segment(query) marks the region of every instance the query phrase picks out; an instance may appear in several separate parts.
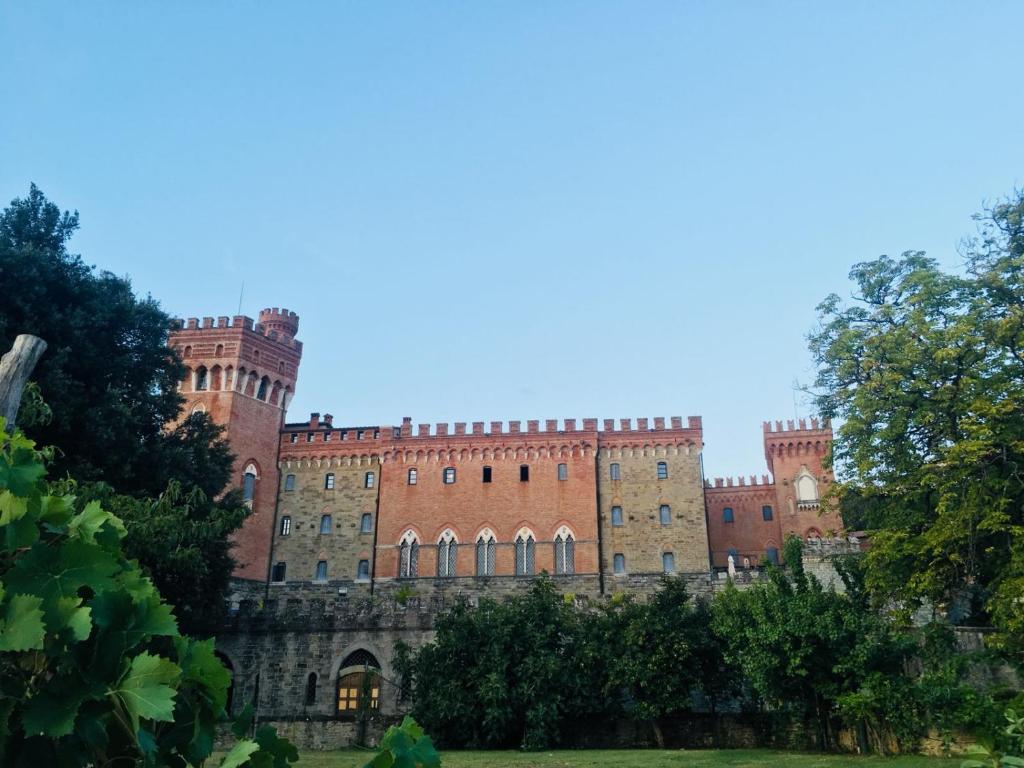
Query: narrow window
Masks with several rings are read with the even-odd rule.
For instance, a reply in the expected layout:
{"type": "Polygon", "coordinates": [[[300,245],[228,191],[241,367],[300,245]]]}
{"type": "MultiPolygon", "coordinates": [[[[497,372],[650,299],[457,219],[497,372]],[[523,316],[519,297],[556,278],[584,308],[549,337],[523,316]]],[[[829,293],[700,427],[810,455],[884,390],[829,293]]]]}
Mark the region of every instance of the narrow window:
{"type": "Polygon", "coordinates": [[[666,462],[657,462],[657,479],[668,479],[668,468],[666,462]]]}
{"type": "Polygon", "coordinates": [[[320,581],[327,581],[327,561],[322,560],[317,563],[315,574],[315,580],[320,581]]]}
{"type": "Polygon", "coordinates": [[[408,485],[417,485],[417,470],[414,468],[409,468],[407,475],[407,479],[408,485]]]}
{"type": "Polygon", "coordinates": [[[392,435],[393,439],[400,439],[401,437],[401,428],[397,427],[394,427],[392,431],[392,435]]]}
{"type": "Polygon", "coordinates": [[[734,523],[734,513],[732,507],[727,507],[723,509],[723,516],[722,518],[724,523],[734,523]]]}
{"type": "Polygon", "coordinates": [[[215,348],[215,357],[222,357],[224,353],[224,348],[223,344],[217,344],[215,348]]]}
{"type": "Polygon", "coordinates": [[[335,473],[327,473],[325,476],[324,488],[327,490],[333,490],[335,487],[335,473]]]}
{"type": "Polygon", "coordinates": [[[361,517],[360,532],[363,533],[368,533],[372,532],[372,517],[371,513],[363,513],[361,517]]]}
{"type": "Polygon", "coordinates": [[[535,567],[535,540],[532,534],[527,532],[518,534],[515,543],[515,573],[520,576],[529,575],[533,575],[535,567]]]}
{"type": "Polygon", "coordinates": [[[675,571],[674,553],[670,552],[666,552],[662,554],[662,560],[663,572],[667,574],[676,572],[675,571]]]}
{"type": "Polygon", "coordinates": [[[313,442],[315,437],[315,433],[309,431],[306,435],[306,442],[309,443],[313,442]]]}
{"type": "Polygon", "coordinates": [[[330,534],[332,531],[332,517],[330,514],[322,515],[320,523],[320,534],[330,534]]]}
{"type": "Polygon", "coordinates": [[[243,500],[247,505],[251,507],[254,498],[256,475],[251,465],[247,469],[243,477],[243,500]]]}
{"type": "Polygon", "coordinates": [[[476,547],[476,576],[489,576],[494,575],[495,558],[496,548],[496,541],[492,533],[482,533],[477,540],[476,547]]]}
{"type": "Polygon", "coordinates": [[[492,483],[492,468],[489,466],[484,466],[482,470],[482,483],[492,483]]]}
{"type": "Polygon", "coordinates": [[[358,562],[357,576],[357,580],[364,581],[369,580],[369,562],[367,559],[363,559],[358,562]]]}
{"type": "Polygon", "coordinates": [[[404,536],[399,548],[399,578],[416,578],[418,570],[418,554],[419,544],[414,535],[410,531],[404,536]]]}
{"type": "Polygon", "coordinates": [[[615,553],[613,559],[613,563],[614,573],[620,575],[625,573],[625,560],[624,555],[620,553],[615,553]]]}
{"type": "Polygon", "coordinates": [[[285,479],[285,491],[293,491],[295,487],[295,474],[288,474],[285,479]]]}
{"type": "Polygon", "coordinates": [[[196,391],[203,391],[208,389],[208,373],[206,367],[201,367],[196,370],[196,385],[195,387],[196,391]]]}
{"type": "Polygon", "coordinates": [[[617,481],[621,480],[621,471],[619,463],[612,463],[610,466],[610,480],[617,481]]]}
{"type": "Polygon", "coordinates": [[[379,429],[375,429],[373,433],[373,439],[375,439],[376,440],[380,438],[380,433],[379,429]]]}
{"type": "Polygon", "coordinates": [[[671,524],[671,510],[669,505],[662,504],[659,509],[660,524],[664,526],[671,524]]]}
{"type": "Polygon", "coordinates": [[[438,542],[437,549],[437,577],[454,577],[456,574],[456,558],[458,545],[451,530],[446,530],[442,535],[438,542]]]}
{"type": "Polygon", "coordinates": [[[356,440],[362,440],[364,437],[364,430],[357,430],[356,440]]]}
{"type": "Polygon", "coordinates": [[[443,484],[454,484],[456,477],[456,469],[452,467],[448,467],[443,470],[443,484]]]}
{"type": "Polygon", "coordinates": [[[364,482],[365,488],[370,489],[374,488],[375,484],[375,477],[374,472],[370,471],[365,473],[364,482]]]}
{"type": "Polygon", "coordinates": [[[567,464],[563,463],[559,463],[557,469],[557,477],[559,481],[566,481],[568,478],[567,464]]]}
{"type": "Polygon", "coordinates": [[[773,508],[769,505],[764,505],[762,508],[762,515],[764,521],[773,521],[773,508]]]}
{"type": "Polygon", "coordinates": [[[289,535],[291,531],[291,517],[287,515],[282,516],[280,523],[280,535],[285,536],[289,535]]]}
{"type": "Polygon", "coordinates": [[[331,441],[332,431],[329,430],[324,432],[323,441],[327,442],[331,441]]]}
{"type": "Polygon", "coordinates": [[[519,475],[520,473],[520,482],[529,482],[529,465],[521,465],[519,475]]]}
{"type": "Polygon", "coordinates": [[[290,438],[290,442],[294,444],[298,442],[298,437],[299,437],[298,433],[291,433],[290,438]]]}
{"type": "Polygon", "coordinates": [[[612,526],[618,527],[623,525],[623,521],[622,510],[621,506],[613,506],[611,510],[612,520],[612,526]]]}
{"type": "Polygon", "coordinates": [[[307,678],[305,698],[305,704],[308,706],[315,704],[317,687],[317,675],[314,673],[310,673],[307,678]]]}
{"type": "Polygon", "coordinates": [[[556,537],[554,542],[555,566],[555,573],[559,575],[568,575],[574,573],[574,540],[571,534],[566,531],[562,531],[556,537]]]}
{"type": "Polygon", "coordinates": [[[274,582],[281,583],[285,581],[286,571],[286,562],[277,562],[272,569],[271,581],[274,582]]]}
{"type": "Polygon", "coordinates": [[[267,396],[268,388],[270,383],[268,377],[264,376],[260,381],[256,397],[261,401],[265,401],[267,396]]]}
{"type": "Polygon", "coordinates": [[[779,552],[778,548],[774,547],[768,547],[766,551],[766,557],[769,562],[775,565],[779,565],[779,552]]]}

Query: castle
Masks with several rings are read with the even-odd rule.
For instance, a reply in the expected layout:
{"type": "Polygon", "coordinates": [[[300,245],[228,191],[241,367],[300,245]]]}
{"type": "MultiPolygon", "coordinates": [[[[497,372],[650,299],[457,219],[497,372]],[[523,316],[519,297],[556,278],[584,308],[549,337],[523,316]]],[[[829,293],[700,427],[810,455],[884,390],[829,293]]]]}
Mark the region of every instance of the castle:
{"type": "MultiPolygon", "coordinates": [[[[170,342],[188,368],[180,388],[187,402],[182,416],[203,410],[224,427],[236,459],[235,478],[253,512],[236,537],[238,588],[232,622],[218,637],[218,646],[234,669],[238,694],[255,700],[267,719],[320,724],[315,733],[291,733],[304,744],[341,745],[363,690],[362,677],[371,668],[388,681],[391,644],[400,638],[416,646],[429,636],[432,612],[452,599],[511,593],[528,587],[532,576],[546,571],[564,592],[588,597],[652,590],[665,572],[684,576],[695,592],[707,592],[732,569],[749,578],[763,561],[778,561],[783,540],[793,534],[815,543],[841,529],[838,517],[821,511],[818,501],[833,479],[824,462],[832,436],[830,427],[813,419],[762,424],[768,475],[704,480],[702,418],[574,419],[413,425],[410,417],[389,425],[338,426],[331,415],[314,413],[306,422],[286,423],[283,417],[296,384],[302,350],[296,313],[270,307],[254,321],[246,316],[188,319],[171,331],[170,342]]],[[[375,683],[372,708],[394,712],[397,703],[375,683]]]]}

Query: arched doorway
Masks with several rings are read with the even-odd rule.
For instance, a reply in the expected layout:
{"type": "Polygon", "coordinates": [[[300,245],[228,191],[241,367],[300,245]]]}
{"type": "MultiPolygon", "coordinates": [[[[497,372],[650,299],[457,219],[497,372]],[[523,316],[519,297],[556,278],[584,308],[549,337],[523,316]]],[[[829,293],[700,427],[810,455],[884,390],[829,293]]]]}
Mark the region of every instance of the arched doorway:
{"type": "Polygon", "coordinates": [[[374,713],[379,710],[381,680],[379,663],[374,655],[363,649],[357,649],[345,657],[339,669],[337,683],[336,711],[339,716],[352,717],[365,713],[374,713]]]}

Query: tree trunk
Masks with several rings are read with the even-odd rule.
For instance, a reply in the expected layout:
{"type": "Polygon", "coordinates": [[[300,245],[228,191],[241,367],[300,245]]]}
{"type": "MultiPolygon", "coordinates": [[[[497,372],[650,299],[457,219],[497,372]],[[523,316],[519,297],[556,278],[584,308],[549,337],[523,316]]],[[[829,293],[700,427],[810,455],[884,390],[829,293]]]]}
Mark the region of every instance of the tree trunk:
{"type": "Polygon", "coordinates": [[[657,746],[660,749],[664,749],[665,745],[664,734],[656,718],[651,722],[657,746]]]}
{"type": "Polygon", "coordinates": [[[34,368],[47,346],[46,342],[39,338],[28,334],[21,334],[16,338],[12,349],[0,358],[0,415],[6,419],[7,429],[13,432],[15,422],[24,388],[34,368]]]}

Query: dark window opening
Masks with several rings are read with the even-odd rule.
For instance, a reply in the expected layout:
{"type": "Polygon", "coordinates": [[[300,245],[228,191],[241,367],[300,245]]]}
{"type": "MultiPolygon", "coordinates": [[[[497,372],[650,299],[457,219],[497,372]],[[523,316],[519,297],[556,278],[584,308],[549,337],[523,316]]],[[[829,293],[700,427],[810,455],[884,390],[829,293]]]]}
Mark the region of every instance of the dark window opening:
{"type": "Polygon", "coordinates": [[[770,505],[766,505],[762,507],[762,515],[764,521],[773,521],[773,509],[770,505]]]}
{"type": "Polygon", "coordinates": [[[557,469],[557,479],[560,481],[564,481],[568,479],[567,464],[563,463],[559,463],[557,469]]]}
{"type": "Polygon", "coordinates": [[[724,523],[734,523],[734,512],[731,507],[727,507],[723,509],[723,516],[722,518],[724,523]]]}
{"type": "Polygon", "coordinates": [[[525,482],[529,481],[529,465],[521,465],[519,469],[519,476],[521,482],[525,482]]]}
{"type": "Polygon", "coordinates": [[[482,472],[482,483],[492,483],[492,468],[489,466],[484,466],[482,472]]]}
{"type": "Polygon", "coordinates": [[[286,562],[277,562],[272,569],[271,581],[280,583],[285,581],[286,571],[286,562]]]}

